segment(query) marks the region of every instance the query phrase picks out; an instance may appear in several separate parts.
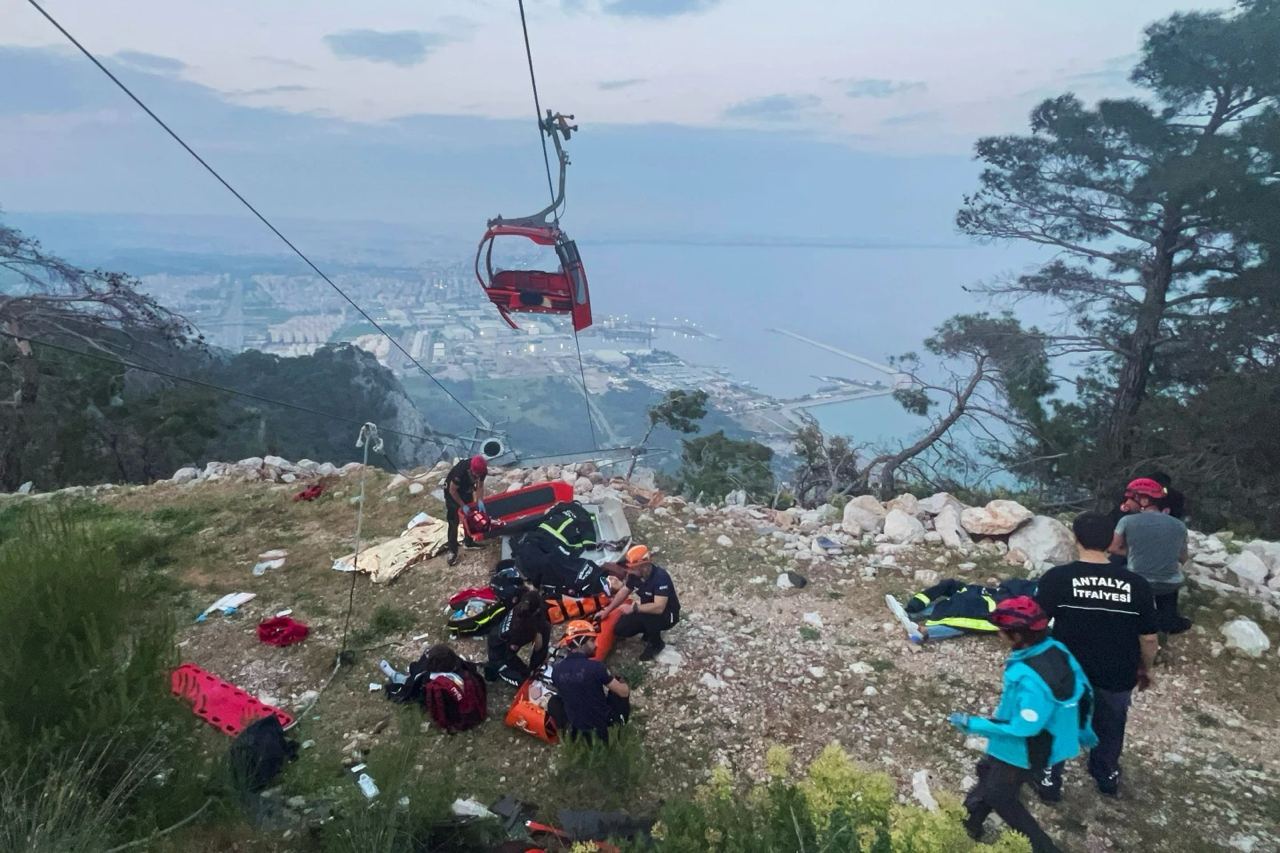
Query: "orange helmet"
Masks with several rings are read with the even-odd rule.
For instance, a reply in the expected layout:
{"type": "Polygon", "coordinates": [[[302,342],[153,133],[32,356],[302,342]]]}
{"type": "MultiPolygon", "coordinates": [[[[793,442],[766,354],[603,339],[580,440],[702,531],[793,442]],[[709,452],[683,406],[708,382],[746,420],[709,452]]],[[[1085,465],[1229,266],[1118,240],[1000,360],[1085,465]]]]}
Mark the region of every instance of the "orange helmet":
{"type": "Polygon", "coordinates": [[[590,621],[577,619],[567,622],[560,646],[574,648],[587,639],[595,639],[599,632],[597,627],[590,621]]]}
{"type": "Polygon", "coordinates": [[[624,565],[631,566],[651,561],[651,555],[649,549],[644,545],[637,544],[632,546],[626,551],[622,562],[624,565]]]}

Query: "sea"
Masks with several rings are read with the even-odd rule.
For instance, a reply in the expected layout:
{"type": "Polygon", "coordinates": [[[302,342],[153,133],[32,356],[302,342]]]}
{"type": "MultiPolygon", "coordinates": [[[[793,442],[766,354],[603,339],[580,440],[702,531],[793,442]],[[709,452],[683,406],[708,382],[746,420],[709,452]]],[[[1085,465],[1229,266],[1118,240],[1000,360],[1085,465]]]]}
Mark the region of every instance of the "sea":
{"type": "MultiPolygon", "coordinates": [[[[667,333],[654,342],[693,363],[726,367],[736,377],[775,397],[792,397],[817,390],[822,375],[868,380],[888,377],[857,362],[771,331],[783,329],[879,363],[908,352],[924,353],[923,342],[939,324],[955,314],[1001,309],[973,289],[976,285],[1025,270],[1035,257],[1019,247],[981,245],[860,247],[768,246],[655,243],[629,244],[592,243],[586,261],[596,316],[610,314],[665,324],[690,323],[718,339],[667,333]]],[[[925,426],[925,419],[906,413],[891,397],[879,397],[810,409],[826,432],[852,437],[858,443],[880,443],[908,437],[925,426]]]]}

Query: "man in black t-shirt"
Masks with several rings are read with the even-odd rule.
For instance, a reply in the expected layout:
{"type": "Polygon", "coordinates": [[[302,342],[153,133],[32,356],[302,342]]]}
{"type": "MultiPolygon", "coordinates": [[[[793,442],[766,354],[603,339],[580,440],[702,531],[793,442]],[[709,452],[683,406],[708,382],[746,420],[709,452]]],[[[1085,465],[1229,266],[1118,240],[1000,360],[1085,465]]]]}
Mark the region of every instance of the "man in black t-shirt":
{"type": "MultiPolygon", "coordinates": [[[[458,561],[458,543],[459,511],[469,512],[473,501],[479,510],[484,511],[484,482],[488,472],[487,460],[480,454],[467,459],[461,459],[450,469],[445,480],[444,497],[447,527],[448,565],[453,567],[458,561]]],[[[478,547],[476,543],[463,531],[466,547],[478,547]]]]}
{"type": "Polygon", "coordinates": [[[607,742],[609,728],[625,723],[630,715],[629,688],[626,682],[610,673],[604,663],[593,659],[595,654],[596,627],[582,620],[568,622],[561,645],[568,650],[568,655],[553,666],[552,681],[562,707],[568,734],[572,736],[594,738],[607,742]]]}
{"type": "Polygon", "coordinates": [[[621,564],[627,571],[627,578],[610,603],[593,617],[598,622],[602,621],[613,611],[623,606],[633,592],[639,600],[630,610],[619,618],[615,627],[615,637],[624,638],[644,634],[645,647],[640,657],[642,661],[653,660],[665,646],[661,633],[674,626],[679,620],[680,604],[671,576],[664,568],[653,564],[648,548],[643,545],[633,545],[627,552],[621,564]]]}
{"type": "MultiPolygon", "coordinates": [[[[1114,523],[1102,513],[1082,513],[1072,522],[1080,556],[1076,562],[1053,568],[1040,579],[1036,600],[1053,620],[1052,636],[1066,646],[1078,660],[1094,689],[1093,726],[1100,742],[1089,754],[1089,770],[1103,795],[1116,796],[1120,778],[1119,761],[1133,688],[1144,690],[1153,685],[1150,671],[1158,647],[1154,597],[1148,581],[1110,560],[1107,550],[1114,535],[1114,523]]],[[[1047,769],[1037,788],[1042,800],[1053,802],[1061,798],[1063,764],[1047,769]]]]}

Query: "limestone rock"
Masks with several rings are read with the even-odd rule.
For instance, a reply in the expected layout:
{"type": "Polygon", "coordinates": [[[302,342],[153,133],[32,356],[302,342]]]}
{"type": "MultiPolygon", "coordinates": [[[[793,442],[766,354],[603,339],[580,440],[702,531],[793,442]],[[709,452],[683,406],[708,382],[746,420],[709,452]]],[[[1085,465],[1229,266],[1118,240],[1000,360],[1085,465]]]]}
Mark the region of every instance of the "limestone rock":
{"type": "Polygon", "coordinates": [[[1262,540],[1255,540],[1243,545],[1243,552],[1252,553],[1261,558],[1272,575],[1280,575],[1280,542],[1274,542],[1262,540]]]}
{"type": "Polygon", "coordinates": [[[1034,516],[1030,521],[1017,529],[1009,538],[1010,555],[1019,555],[1021,560],[1029,560],[1036,564],[1047,563],[1054,565],[1061,565],[1076,560],[1077,550],[1074,535],[1070,529],[1057,520],[1047,516],[1034,516]]]}
{"type": "Polygon", "coordinates": [[[884,521],[884,532],[889,541],[900,544],[909,544],[922,541],[925,535],[924,525],[914,516],[899,508],[893,508],[887,514],[884,521]]]}
{"type": "Polygon", "coordinates": [[[726,535],[722,534],[716,538],[716,544],[721,547],[726,548],[733,547],[734,541],[726,535]]]}
{"type": "Polygon", "coordinates": [[[844,509],[841,524],[844,531],[850,535],[859,536],[865,533],[876,534],[882,529],[887,512],[873,496],[863,495],[851,499],[844,509]]]}
{"type": "Polygon", "coordinates": [[[1230,558],[1226,567],[1228,571],[1235,576],[1239,585],[1249,590],[1261,588],[1265,585],[1268,574],[1268,566],[1258,554],[1252,551],[1246,550],[1230,558]]]}
{"type": "Polygon", "coordinates": [[[974,535],[991,536],[999,536],[1009,534],[1034,516],[1031,511],[1014,501],[997,499],[980,508],[974,507],[967,508],[961,512],[961,522],[965,530],[974,535]]]}
{"type": "Polygon", "coordinates": [[[724,503],[726,507],[733,506],[744,507],[747,503],[747,495],[745,490],[735,490],[730,492],[725,496],[724,503]]]}
{"type": "Polygon", "coordinates": [[[591,491],[594,484],[591,481],[589,477],[581,476],[574,481],[574,488],[576,493],[583,494],[589,494],[591,491]]]}
{"type": "Polygon", "coordinates": [[[957,516],[966,508],[964,504],[949,493],[940,492],[918,502],[918,506],[920,510],[930,515],[937,516],[947,507],[954,509],[957,516]]]}
{"type": "Polygon", "coordinates": [[[176,471],[171,479],[171,483],[180,484],[190,482],[197,479],[200,475],[200,471],[193,467],[185,467],[176,471]]]}
{"type": "Polygon", "coordinates": [[[909,493],[895,497],[885,505],[887,510],[891,511],[897,509],[911,516],[915,516],[920,513],[919,502],[915,496],[909,493]]]}
{"type": "Polygon", "coordinates": [[[657,488],[656,479],[656,473],[653,469],[642,467],[637,467],[632,474],[631,479],[632,485],[638,488],[651,491],[657,488]]]}
{"type": "Polygon", "coordinates": [[[1246,617],[1237,617],[1221,627],[1220,631],[1226,639],[1226,647],[1237,651],[1246,656],[1255,658],[1259,657],[1269,649],[1271,644],[1269,639],[1256,623],[1246,617]]]}
{"type": "Polygon", "coordinates": [[[962,510],[948,504],[939,511],[934,520],[935,530],[939,535],[943,544],[951,548],[959,549],[971,544],[971,538],[962,525],[960,514],[962,510]]]}
{"type": "Polygon", "coordinates": [[[416,495],[425,491],[425,486],[419,482],[412,482],[408,487],[408,492],[412,495],[416,495]]]}

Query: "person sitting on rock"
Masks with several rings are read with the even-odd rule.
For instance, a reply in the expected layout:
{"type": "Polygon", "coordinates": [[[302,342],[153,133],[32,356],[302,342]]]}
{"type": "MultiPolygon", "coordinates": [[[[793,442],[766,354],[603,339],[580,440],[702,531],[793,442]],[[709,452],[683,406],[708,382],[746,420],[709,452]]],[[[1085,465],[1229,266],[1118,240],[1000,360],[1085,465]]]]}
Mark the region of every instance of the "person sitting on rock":
{"type": "Polygon", "coordinates": [[[546,660],[549,651],[550,627],[543,598],[537,591],[526,589],[504,617],[494,626],[488,637],[489,658],[485,670],[486,680],[493,681],[499,679],[516,687],[520,686],[532,672],[537,672],[546,660]],[[527,665],[519,654],[527,646],[532,648],[527,665]]]}
{"type": "Polygon", "coordinates": [[[630,715],[630,690],[625,681],[611,674],[604,663],[593,659],[598,628],[586,620],[575,620],[567,623],[561,647],[569,653],[552,668],[552,681],[558,697],[559,710],[565,717],[565,730],[570,737],[583,737],[607,742],[609,730],[626,722],[630,715]]]}
{"type": "Polygon", "coordinates": [[[639,660],[653,660],[666,645],[661,634],[678,623],[680,612],[680,603],[670,574],[664,568],[653,564],[648,547],[634,544],[626,553],[620,565],[626,569],[626,579],[608,605],[592,618],[601,623],[609,614],[625,605],[633,592],[639,601],[617,620],[615,635],[618,639],[644,634],[645,646],[639,660]]]}

